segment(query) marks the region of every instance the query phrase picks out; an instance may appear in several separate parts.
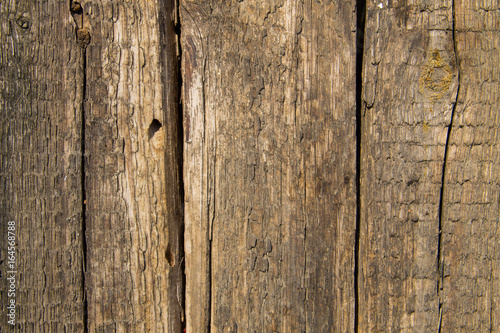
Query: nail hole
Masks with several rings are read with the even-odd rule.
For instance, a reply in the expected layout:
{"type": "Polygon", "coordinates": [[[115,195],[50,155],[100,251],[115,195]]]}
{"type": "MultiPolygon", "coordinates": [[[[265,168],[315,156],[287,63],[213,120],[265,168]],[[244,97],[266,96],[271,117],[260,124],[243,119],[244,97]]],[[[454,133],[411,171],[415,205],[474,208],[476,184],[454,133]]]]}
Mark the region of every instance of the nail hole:
{"type": "Polygon", "coordinates": [[[150,140],[162,126],[162,125],[157,119],[153,119],[149,127],[148,134],[150,140]]]}

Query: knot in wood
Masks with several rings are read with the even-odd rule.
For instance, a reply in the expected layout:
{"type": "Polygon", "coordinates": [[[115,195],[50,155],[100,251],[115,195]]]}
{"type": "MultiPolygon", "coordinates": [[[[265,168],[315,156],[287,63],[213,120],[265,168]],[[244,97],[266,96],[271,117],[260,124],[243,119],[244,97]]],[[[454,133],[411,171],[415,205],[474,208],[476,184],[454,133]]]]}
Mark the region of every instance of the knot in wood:
{"type": "Polygon", "coordinates": [[[18,18],[16,22],[19,27],[25,30],[27,30],[31,27],[31,23],[27,17],[22,16],[18,18]]]}
{"type": "Polygon", "coordinates": [[[450,68],[441,57],[439,51],[433,50],[431,54],[431,57],[427,63],[422,67],[422,75],[420,79],[420,88],[421,92],[426,91],[430,93],[431,100],[437,100],[443,97],[443,96],[448,90],[451,84],[451,81],[453,76],[450,68]]]}
{"type": "Polygon", "coordinates": [[[77,29],[76,34],[77,32],[77,41],[79,45],[83,48],[87,48],[86,47],[90,42],[91,38],[90,36],[90,32],[85,28],[80,28],[82,29],[77,29]]]}

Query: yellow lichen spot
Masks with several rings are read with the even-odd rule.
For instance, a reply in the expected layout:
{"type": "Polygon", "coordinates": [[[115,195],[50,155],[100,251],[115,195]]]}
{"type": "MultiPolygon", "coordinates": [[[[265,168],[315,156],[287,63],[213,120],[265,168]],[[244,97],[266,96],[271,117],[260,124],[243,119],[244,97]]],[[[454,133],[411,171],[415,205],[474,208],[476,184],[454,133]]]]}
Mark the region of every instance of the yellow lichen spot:
{"type": "Polygon", "coordinates": [[[432,50],[430,60],[422,67],[422,76],[420,77],[419,84],[421,92],[430,94],[430,99],[433,101],[440,99],[448,90],[451,84],[451,81],[453,76],[449,65],[445,63],[437,50],[432,50]]]}

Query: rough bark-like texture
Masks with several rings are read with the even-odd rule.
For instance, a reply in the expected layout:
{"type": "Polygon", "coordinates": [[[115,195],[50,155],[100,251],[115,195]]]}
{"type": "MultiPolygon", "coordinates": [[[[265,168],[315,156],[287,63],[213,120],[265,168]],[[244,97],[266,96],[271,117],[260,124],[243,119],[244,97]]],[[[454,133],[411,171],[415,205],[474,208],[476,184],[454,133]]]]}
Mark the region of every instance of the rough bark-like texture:
{"type": "Polygon", "coordinates": [[[183,332],[343,332],[402,331],[497,332],[500,325],[500,219],[499,4],[494,1],[444,0],[366,1],[366,31],[356,15],[364,1],[238,0],[159,0],[155,1],[69,0],[35,1],[13,0],[0,3],[0,331],[11,331],[7,321],[8,221],[16,221],[17,249],[16,330],[23,332],[183,332]]]}
{"type": "Polygon", "coordinates": [[[74,28],[67,1],[21,1],[3,1],[0,5],[0,228],[1,309],[0,330],[8,332],[14,331],[6,316],[8,300],[6,288],[7,257],[7,221],[16,221],[17,255],[16,332],[81,332],[84,327],[84,315],[82,225],[81,132],[82,77],[81,48],[76,44],[74,28]]]}
{"type": "Polygon", "coordinates": [[[452,0],[432,2],[426,1],[399,2],[369,1],[367,6],[363,82],[363,99],[361,145],[361,181],[359,327],[360,332],[413,330],[420,331],[437,331],[439,324],[438,265],[440,195],[447,134],[457,93],[458,83],[453,38],[452,0]]]}
{"type": "Polygon", "coordinates": [[[443,205],[443,240],[442,244],[443,286],[442,294],[443,305],[442,332],[498,332],[500,325],[500,245],[499,215],[500,211],[500,123],[499,101],[500,57],[499,51],[500,7],[497,1],[467,1],[455,0],[456,46],[460,77],[460,86],[457,105],[450,134],[447,164],[445,174],[443,205]]]}
{"type": "Polygon", "coordinates": [[[129,330],[140,332],[181,332],[183,294],[179,237],[171,233],[182,229],[182,208],[180,200],[178,169],[180,155],[177,139],[178,98],[176,81],[177,51],[174,27],[175,7],[173,1],[142,1],[134,2],[98,1],[83,1],[83,26],[87,24],[92,39],[86,50],[86,87],[87,93],[85,107],[85,175],[87,250],[87,281],[89,331],[111,332],[129,330]]]}
{"type": "Polygon", "coordinates": [[[184,99],[186,246],[187,332],[304,332],[352,331],[354,323],[354,278],[356,142],[355,101],[355,6],[353,1],[338,1],[325,3],[293,1],[182,1],[181,5],[184,99]]]}

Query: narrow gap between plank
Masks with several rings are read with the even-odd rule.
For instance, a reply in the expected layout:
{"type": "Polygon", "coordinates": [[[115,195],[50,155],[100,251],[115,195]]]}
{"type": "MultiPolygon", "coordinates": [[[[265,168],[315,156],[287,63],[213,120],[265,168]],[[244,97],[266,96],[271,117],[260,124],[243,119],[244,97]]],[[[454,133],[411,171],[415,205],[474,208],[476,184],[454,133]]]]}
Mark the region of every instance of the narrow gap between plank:
{"type": "Polygon", "coordinates": [[[87,253],[88,251],[86,235],[86,182],[85,155],[86,151],[85,144],[86,138],[85,133],[86,127],[85,110],[85,106],[87,95],[87,57],[86,48],[90,41],[90,32],[85,26],[85,19],[82,5],[77,1],[69,0],[69,6],[70,12],[74,20],[76,27],[75,32],[77,44],[81,47],[81,55],[82,77],[80,82],[82,90],[81,98],[80,115],[81,126],[80,149],[81,158],[80,162],[81,186],[81,204],[82,202],[81,213],[82,224],[81,227],[82,257],[81,280],[82,278],[83,310],[82,318],[83,324],[83,332],[88,333],[88,306],[86,280],[87,264],[87,253]]]}
{"type": "Polygon", "coordinates": [[[83,302],[83,317],[84,333],[88,332],[88,307],[86,285],[87,257],[87,250],[88,252],[86,237],[86,193],[85,178],[86,178],[85,169],[85,108],[87,77],[87,57],[86,50],[84,47],[82,50],[83,76],[82,84],[83,86],[82,98],[81,115],[82,128],[81,131],[81,176],[82,198],[82,237],[83,257],[82,280],[84,301],[83,302]]]}
{"type": "MultiPolygon", "coordinates": [[[[214,164],[214,168],[213,193],[214,199],[213,206],[212,211],[213,209],[212,217],[210,217],[210,213],[208,215],[208,223],[207,234],[206,238],[208,242],[207,251],[207,261],[208,259],[207,267],[207,282],[208,286],[207,288],[208,308],[207,333],[211,333],[212,321],[212,297],[213,293],[212,290],[213,286],[212,284],[212,280],[213,238],[213,220],[215,217],[215,210],[216,212],[215,204],[216,200],[215,196],[216,190],[216,167],[217,159],[216,150],[215,148],[214,164]]],[[[204,113],[204,117],[206,117],[206,96],[205,92],[206,86],[204,80],[203,85],[203,97],[204,113]]],[[[206,122],[204,122],[204,130],[206,131],[206,122]]],[[[210,200],[208,210],[210,212],[210,200]]],[[[207,137],[205,132],[204,137],[207,137]]],[[[208,164],[207,168],[211,167],[208,164]]]]}
{"type": "Polygon", "coordinates": [[[356,23],[357,27],[356,32],[356,93],[356,176],[356,216],[355,237],[354,270],[354,332],[359,332],[359,277],[360,254],[359,245],[360,241],[361,205],[361,190],[360,185],[361,181],[361,152],[362,110],[363,106],[362,101],[362,93],[363,77],[362,73],[363,67],[364,43],[364,39],[366,12],[366,0],[356,0],[356,23]]]}
{"type": "Polygon", "coordinates": [[[443,311],[442,307],[443,303],[442,294],[444,275],[444,261],[442,257],[442,238],[443,214],[445,180],[447,165],[449,147],[451,134],[453,126],[453,121],[458,102],[460,90],[460,66],[457,52],[456,29],[456,20],[455,1],[453,0],[452,3],[452,35],[456,68],[457,68],[457,79],[458,85],[455,99],[452,110],[448,127],[443,160],[441,180],[441,185],[439,201],[438,216],[438,233],[437,256],[436,260],[437,278],[436,291],[439,299],[438,310],[438,332],[441,332],[442,324],[442,315],[443,311]]]}
{"type": "Polygon", "coordinates": [[[77,82],[77,85],[80,84],[82,89],[80,110],[81,114],[80,117],[81,125],[80,150],[81,158],[80,162],[81,184],[81,215],[82,223],[81,227],[82,257],[81,280],[82,278],[83,310],[82,318],[83,324],[83,332],[88,333],[88,306],[86,280],[87,264],[87,254],[88,250],[86,236],[86,190],[85,181],[86,177],[85,162],[85,155],[86,151],[85,146],[85,131],[86,127],[85,110],[85,106],[87,95],[87,57],[86,48],[91,39],[88,25],[82,5],[77,1],[69,0],[69,9],[75,24],[76,43],[81,47],[81,57],[82,75],[81,82],[77,82]]]}
{"type": "Polygon", "coordinates": [[[168,240],[165,252],[165,258],[170,266],[168,278],[167,302],[169,309],[168,319],[169,331],[176,332],[184,332],[186,328],[186,313],[185,309],[186,297],[186,289],[184,235],[185,231],[184,212],[183,148],[184,137],[183,128],[182,84],[181,59],[181,25],[179,19],[179,0],[173,1],[161,1],[157,2],[158,10],[160,49],[159,64],[161,68],[163,124],[166,133],[165,140],[165,180],[167,195],[167,204],[170,208],[167,220],[168,240]]]}
{"type": "Polygon", "coordinates": [[[175,0],[175,20],[174,27],[177,39],[177,64],[176,81],[177,85],[176,94],[177,94],[176,99],[178,104],[177,111],[178,112],[177,119],[177,137],[179,153],[177,157],[179,174],[179,192],[181,204],[182,218],[181,225],[179,229],[179,248],[181,261],[180,265],[181,273],[181,281],[183,293],[183,298],[181,302],[181,305],[183,313],[183,319],[181,323],[182,332],[185,333],[187,324],[186,309],[185,303],[186,301],[186,274],[185,251],[185,204],[184,202],[185,188],[183,172],[184,156],[184,137],[183,114],[182,91],[183,80],[182,79],[182,56],[181,33],[180,10],[180,0],[175,0]]]}
{"type": "MultiPolygon", "coordinates": [[[[213,242],[212,238],[213,224],[210,223],[210,227],[207,239],[209,243],[208,246],[208,256],[207,254],[208,262],[207,282],[208,286],[207,290],[208,296],[208,310],[207,333],[211,333],[212,317],[212,294],[213,296],[212,287],[213,289],[212,280],[212,266],[213,242]]],[[[215,197],[214,202],[213,214],[215,215],[215,197]]],[[[214,175],[214,195],[215,193],[215,177],[214,175]]],[[[213,220],[209,222],[213,223],[213,220]]]]}

